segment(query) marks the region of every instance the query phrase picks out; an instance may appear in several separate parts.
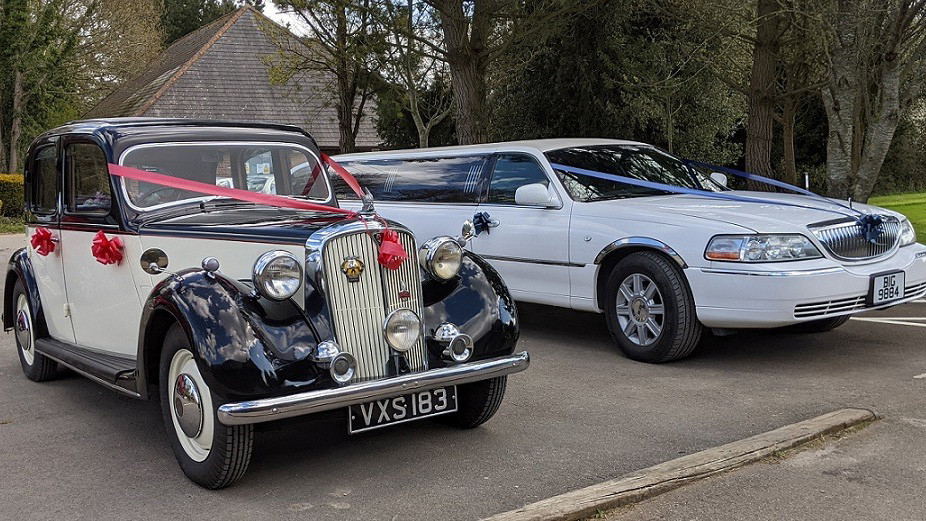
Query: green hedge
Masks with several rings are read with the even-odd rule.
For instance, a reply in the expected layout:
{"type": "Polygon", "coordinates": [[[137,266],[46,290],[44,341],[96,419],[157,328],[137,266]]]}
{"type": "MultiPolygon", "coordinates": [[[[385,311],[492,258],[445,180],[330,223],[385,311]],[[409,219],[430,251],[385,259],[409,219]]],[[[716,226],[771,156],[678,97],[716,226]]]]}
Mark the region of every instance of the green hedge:
{"type": "Polygon", "coordinates": [[[7,217],[22,218],[24,209],[24,182],[22,174],[0,174],[0,201],[2,201],[2,208],[0,208],[0,214],[7,217]]]}

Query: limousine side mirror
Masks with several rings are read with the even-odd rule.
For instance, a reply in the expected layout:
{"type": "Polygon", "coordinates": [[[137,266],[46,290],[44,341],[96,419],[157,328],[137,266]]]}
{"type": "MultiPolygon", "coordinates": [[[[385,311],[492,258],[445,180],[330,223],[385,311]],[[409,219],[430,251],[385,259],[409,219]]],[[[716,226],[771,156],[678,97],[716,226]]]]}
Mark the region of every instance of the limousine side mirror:
{"type": "Polygon", "coordinates": [[[712,172],[709,177],[715,182],[719,184],[724,187],[727,187],[728,179],[727,175],[717,172],[712,172]]]}
{"type": "Polygon", "coordinates": [[[559,201],[550,192],[547,186],[541,183],[533,183],[519,187],[515,193],[515,202],[517,205],[532,206],[536,206],[550,208],[559,206],[559,201]]]}

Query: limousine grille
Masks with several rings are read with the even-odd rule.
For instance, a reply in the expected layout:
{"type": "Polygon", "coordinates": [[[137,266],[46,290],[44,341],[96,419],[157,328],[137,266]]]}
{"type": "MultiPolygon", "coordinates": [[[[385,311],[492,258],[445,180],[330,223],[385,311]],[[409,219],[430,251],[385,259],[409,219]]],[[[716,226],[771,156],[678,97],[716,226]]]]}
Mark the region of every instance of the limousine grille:
{"type": "Polygon", "coordinates": [[[813,233],[824,246],[833,256],[843,260],[857,261],[874,259],[892,252],[898,244],[900,232],[900,223],[896,218],[886,217],[881,225],[882,234],[874,243],[864,237],[862,226],[854,221],[828,225],[812,229],[813,233]]]}
{"type": "MultiPolygon", "coordinates": [[[[396,309],[406,307],[422,315],[421,283],[418,265],[413,261],[416,250],[413,235],[399,230],[400,241],[410,256],[398,270],[388,270],[377,262],[378,247],[373,233],[362,231],[338,236],[327,242],[322,253],[326,291],[332,315],[335,337],[341,349],[353,355],[357,361],[356,380],[361,381],[385,377],[389,374],[388,367],[392,352],[384,340],[383,327],[387,315],[396,309]],[[359,260],[363,267],[356,282],[352,282],[341,267],[347,259],[359,260]]],[[[427,359],[425,342],[421,339],[406,355],[410,368],[414,373],[426,369],[427,359]]]]}

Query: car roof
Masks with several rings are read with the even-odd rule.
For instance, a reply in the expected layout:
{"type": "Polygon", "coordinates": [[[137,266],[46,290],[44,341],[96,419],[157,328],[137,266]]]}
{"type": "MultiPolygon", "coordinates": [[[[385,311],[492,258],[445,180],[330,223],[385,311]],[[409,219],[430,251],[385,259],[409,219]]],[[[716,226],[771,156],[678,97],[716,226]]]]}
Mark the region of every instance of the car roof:
{"type": "Polygon", "coordinates": [[[102,118],[71,121],[44,133],[36,138],[72,133],[91,133],[150,127],[220,128],[246,128],[273,130],[298,133],[309,136],[301,127],[271,123],[230,121],[218,120],[205,120],[182,118],[123,117],[120,118],[102,118]]]}
{"type": "Polygon", "coordinates": [[[503,151],[517,151],[534,150],[542,153],[554,150],[573,147],[604,145],[646,145],[635,141],[598,138],[554,138],[550,139],[520,140],[516,141],[488,143],[484,144],[397,150],[339,155],[335,157],[340,160],[367,159],[374,157],[386,158],[390,157],[425,156],[448,154],[468,154],[491,153],[503,151]]]}

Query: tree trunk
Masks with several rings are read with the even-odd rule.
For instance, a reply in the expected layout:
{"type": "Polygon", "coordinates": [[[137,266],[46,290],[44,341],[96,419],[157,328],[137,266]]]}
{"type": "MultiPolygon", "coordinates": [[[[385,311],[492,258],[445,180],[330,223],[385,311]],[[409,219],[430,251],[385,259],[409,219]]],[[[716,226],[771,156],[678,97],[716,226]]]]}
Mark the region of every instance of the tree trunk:
{"type": "Polygon", "coordinates": [[[451,84],[455,106],[457,135],[460,145],[483,143],[488,140],[488,127],[486,103],[487,91],[486,73],[487,69],[487,57],[485,53],[485,38],[490,30],[491,19],[481,12],[483,8],[479,2],[475,2],[471,25],[467,20],[461,0],[450,0],[442,4],[439,10],[447,61],[451,76],[451,84]]]}
{"type": "Polygon", "coordinates": [[[887,154],[900,118],[900,69],[899,58],[894,58],[884,63],[880,81],[880,101],[877,115],[867,126],[864,139],[861,159],[858,166],[858,172],[852,192],[853,198],[861,202],[866,202],[870,196],[878,177],[883,162],[887,154]]]}
{"type": "MultiPolygon", "coordinates": [[[[757,35],[753,53],[753,62],[748,93],[748,104],[749,108],[746,132],[745,166],[747,171],[767,177],[775,177],[771,159],[774,123],[776,84],[776,72],[780,43],[780,21],[781,15],[776,0],[758,0],[757,9],[757,35]]],[[[749,182],[749,189],[765,189],[765,185],[749,182]]]]}
{"type": "Polygon", "coordinates": [[[24,95],[22,87],[22,72],[17,68],[14,72],[13,85],[12,111],[11,118],[10,143],[8,165],[10,173],[17,173],[19,170],[19,142],[21,134],[21,124],[22,120],[24,95]]]}
{"type": "Polygon", "coordinates": [[[336,43],[337,47],[336,68],[338,95],[338,104],[337,108],[339,135],[339,146],[341,154],[353,153],[356,148],[356,135],[354,131],[354,120],[353,116],[357,85],[356,84],[357,76],[354,65],[349,60],[347,54],[348,39],[347,16],[345,7],[341,7],[338,13],[336,31],[336,43]]]}
{"type": "Polygon", "coordinates": [[[783,105],[782,118],[783,162],[783,176],[782,180],[793,185],[797,184],[796,158],[794,142],[795,132],[795,124],[798,102],[796,98],[788,98],[783,105]]]}
{"type": "Polygon", "coordinates": [[[827,195],[834,198],[845,199],[850,196],[849,190],[853,176],[853,144],[858,102],[860,75],[856,46],[857,35],[852,12],[853,6],[851,0],[839,0],[835,30],[835,37],[830,54],[831,63],[827,85],[821,92],[828,121],[827,156],[826,165],[827,187],[827,195]]]}

